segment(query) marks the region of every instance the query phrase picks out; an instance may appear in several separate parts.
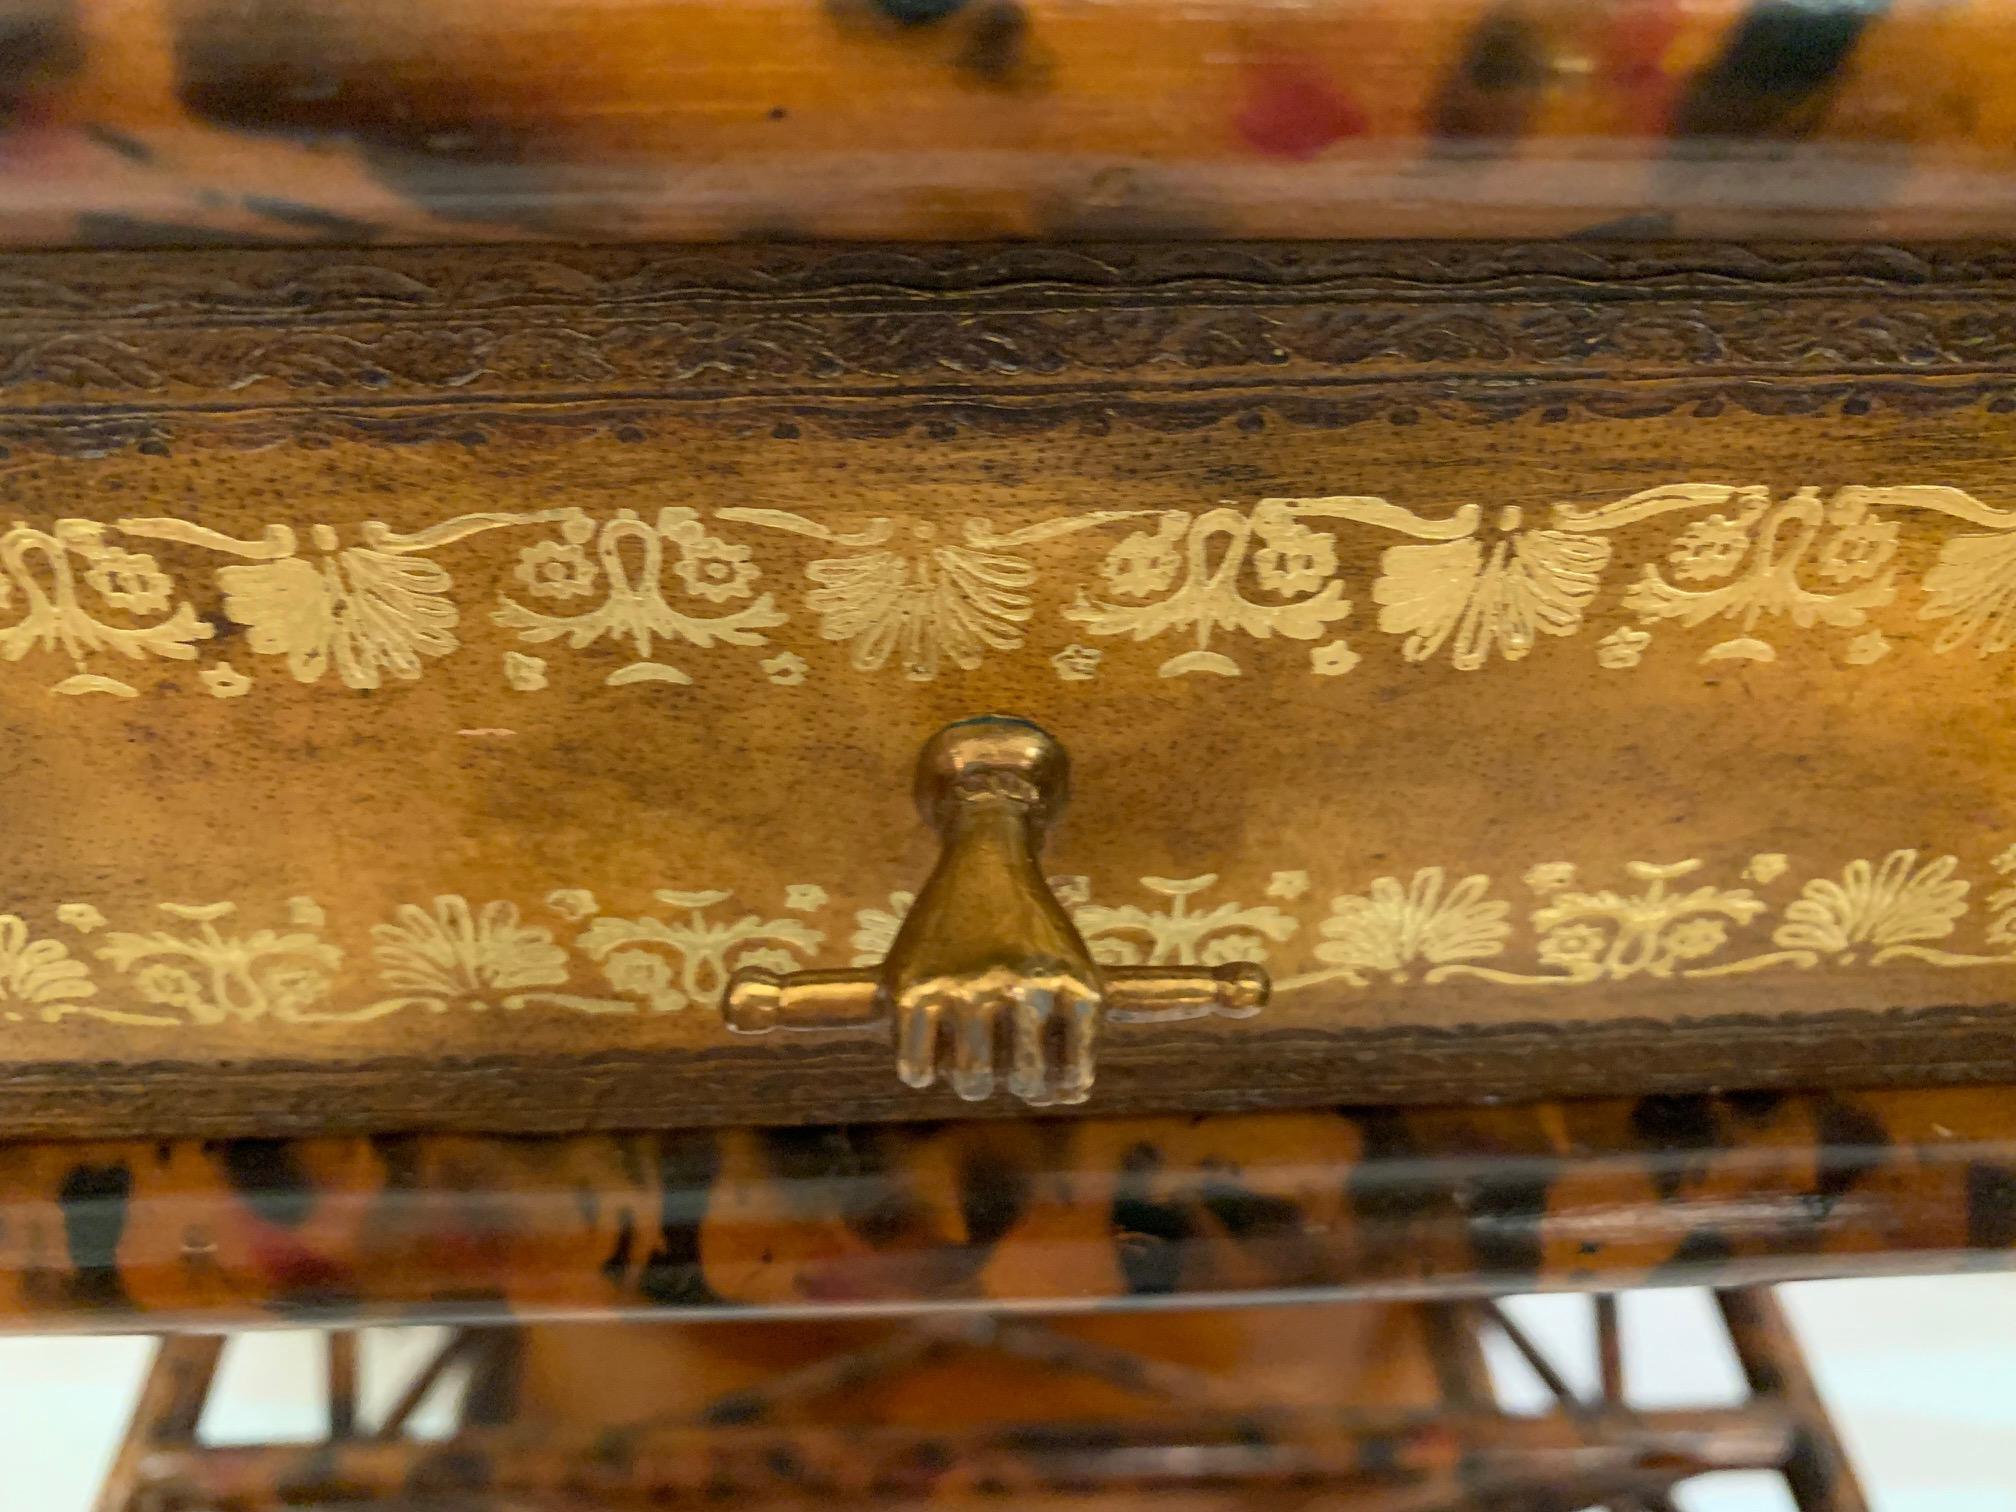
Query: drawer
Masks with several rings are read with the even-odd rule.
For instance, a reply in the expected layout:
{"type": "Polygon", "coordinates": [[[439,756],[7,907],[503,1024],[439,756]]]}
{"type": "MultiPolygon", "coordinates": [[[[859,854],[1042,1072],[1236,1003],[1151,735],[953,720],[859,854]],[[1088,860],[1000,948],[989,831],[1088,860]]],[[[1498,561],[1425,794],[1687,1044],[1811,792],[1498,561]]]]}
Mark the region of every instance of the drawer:
{"type": "Polygon", "coordinates": [[[897,1078],[887,1023],[759,1038],[729,1032],[719,1005],[731,971],[852,967],[883,956],[936,851],[909,798],[918,748],[948,721],[998,712],[1036,720],[1070,751],[1075,784],[1043,865],[1098,960],[1115,966],[1264,967],[1273,997],[1254,1017],[1102,1027],[1090,1108],[1103,1111],[1987,1078],[2016,1073],[2016,464],[2009,253],[1972,248],[1220,245],[1162,248],[282,252],[17,256],[0,265],[7,529],[0,537],[0,669],[9,708],[0,801],[0,1119],[11,1132],[175,1133],[797,1121],[1025,1112],[1005,1090],[978,1104],[897,1078]]]}

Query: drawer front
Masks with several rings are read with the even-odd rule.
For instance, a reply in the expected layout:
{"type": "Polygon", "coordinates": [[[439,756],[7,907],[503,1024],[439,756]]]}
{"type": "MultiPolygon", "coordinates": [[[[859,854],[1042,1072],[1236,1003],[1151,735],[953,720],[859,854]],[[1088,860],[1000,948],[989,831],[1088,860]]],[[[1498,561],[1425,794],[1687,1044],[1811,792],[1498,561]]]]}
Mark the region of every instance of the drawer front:
{"type": "Polygon", "coordinates": [[[1004,711],[1041,721],[1074,755],[1076,792],[1044,863],[1097,958],[1113,965],[1263,963],[1275,997],[1254,1019],[1105,1029],[1094,1110],[2010,1075],[2016,959],[2016,501],[2007,256],[1980,250],[1224,247],[1182,250],[268,254],[20,259],[5,269],[7,531],[0,538],[0,677],[9,691],[0,941],[0,1115],[13,1130],[165,1133],[912,1117],[961,1106],[896,1079],[886,1029],[753,1039],[728,1033],[717,1005],[730,970],[840,967],[879,959],[935,853],[907,795],[917,747],[947,720],[1004,711]]]}

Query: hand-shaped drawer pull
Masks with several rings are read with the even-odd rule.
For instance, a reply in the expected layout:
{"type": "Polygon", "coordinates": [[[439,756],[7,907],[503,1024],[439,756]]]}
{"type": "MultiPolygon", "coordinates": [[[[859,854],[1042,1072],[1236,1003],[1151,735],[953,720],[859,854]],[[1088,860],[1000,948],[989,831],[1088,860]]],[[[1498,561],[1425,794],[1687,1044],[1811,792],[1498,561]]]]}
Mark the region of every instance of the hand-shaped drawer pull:
{"type": "Polygon", "coordinates": [[[1094,1045],[1101,1017],[1116,1023],[1170,1022],[1207,1016],[1247,1017],[1265,1005],[1269,983],[1259,966],[1100,966],[1047,884],[1037,861],[1042,839],[1066,797],[1068,761],[1060,743],[1026,720],[986,716],[955,723],[932,737],[921,753],[916,779],[917,804],[942,837],[940,857],[880,967],[778,974],[752,967],[738,972],[727,986],[723,1014],[731,1030],[756,1034],[778,1029],[820,1030],[891,1021],[899,1077],[914,1088],[931,1087],[941,1067],[959,1097],[979,1101],[992,1093],[1004,1051],[1009,1091],[1032,1105],[1082,1103],[1094,1081],[1094,1045]]]}

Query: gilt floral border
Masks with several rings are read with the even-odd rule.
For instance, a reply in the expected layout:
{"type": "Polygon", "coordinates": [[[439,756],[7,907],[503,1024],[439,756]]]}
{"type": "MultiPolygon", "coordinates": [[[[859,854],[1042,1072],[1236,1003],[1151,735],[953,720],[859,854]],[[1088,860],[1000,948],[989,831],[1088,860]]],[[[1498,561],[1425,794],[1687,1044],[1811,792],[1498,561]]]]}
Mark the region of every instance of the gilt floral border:
{"type": "MultiPolygon", "coordinates": [[[[1705,981],[1752,975],[1908,966],[1952,970],[2016,966],[2016,844],[1970,875],[1957,856],[1907,849],[1805,872],[1783,853],[1757,853],[1735,875],[1718,877],[1702,859],[1627,863],[1611,875],[1589,873],[1567,860],[1534,863],[1514,882],[1432,866],[1326,891],[1306,870],[1275,871],[1258,900],[1226,897],[1218,875],[1140,879],[1131,902],[1097,895],[1084,877],[1053,879],[1097,957],[1110,964],[1265,964],[1282,992],[1321,988],[1342,1002],[1399,987],[1480,981],[1517,992],[1573,990],[1634,980],[1705,981]]],[[[711,1015],[732,970],[877,962],[889,948],[911,896],[846,913],[818,883],[792,883],[772,907],[753,907],[723,890],[660,890],[645,913],[606,913],[588,888],[558,887],[535,905],[448,895],[401,905],[380,921],[332,921],[310,896],[269,909],[163,902],[135,917],[111,917],[90,902],[62,903],[47,920],[0,914],[0,1019],[54,1023],[79,1017],[160,1030],[244,1023],[345,1024],[405,1013],[532,1012],[711,1015]]]]}
{"type": "Polygon", "coordinates": [[[890,675],[925,681],[1026,651],[1034,635],[1059,680],[1101,677],[1113,646],[1155,641],[1159,676],[1238,676],[1281,640],[1313,676],[1345,676],[1375,650],[1471,673],[1578,637],[1607,596],[1617,622],[1582,653],[1613,672],[1640,666],[1661,641],[1693,661],[1772,662],[1789,637],[1817,635],[1843,664],[1870,665],[1895,649],[1883,625],[1893,611],[1938,625],[1930,653],[2001,654],[2016,645],[2016,514],[1939,485],[1803,487],[1781,495],[1761,485],[1684,482],[1596,504],[1556,503],[1533,520],[1522,506],[1465,504],[1432,516],[1372,496],[1285,497],[1197,510],[1083,510],[1005,531],[982,519],[902,522],[880,516],[851,531],[795,512],[761,507],[621,509],[600,516],[576,507],[462,514],[416,530],[275,523],[246,538],[164,516],[15,525],[0,534],[0,661],[49,668],[54,693],[138,698],[134,666],[149,659],[188,664],[209,694],[235,699],[264,679],[368,690],[421,678],[429,666],[462,650],[475,612],[515,642],[496,665],[508,688],[534,694],[585,674],[613,687],[694,683],[708,656],[747,656],[778,686],[830,675],[890,675]],[[1929,514],[1953,526],[1921,580],[1908,582],[1898,560],[1902,519],[1929,514]],[[456,560],[462,543],[499,532],[513,539],[507,565],[474,570],[456,560]],[[1338,541],[1347,530],[1382,541],[1368,582],[1346,567],[1338,541]],[[1069,536],[1099,540],[1096,563],[1053,546],[1069,536]],[[790,537],[813,542],[818,556],[772,557],[790,537]],[[218,654],[219,626],[243,629],[228,655],[218,654]]]}

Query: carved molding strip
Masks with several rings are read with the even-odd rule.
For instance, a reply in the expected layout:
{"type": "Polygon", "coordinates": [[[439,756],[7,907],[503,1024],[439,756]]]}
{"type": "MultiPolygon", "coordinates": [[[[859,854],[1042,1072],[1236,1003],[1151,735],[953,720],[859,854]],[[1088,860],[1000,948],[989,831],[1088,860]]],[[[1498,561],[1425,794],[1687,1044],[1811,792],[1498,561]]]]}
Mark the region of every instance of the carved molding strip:
{"type": "Polygon", "coordinates": [[[1653,291],[1708,292],[1781,299],[1787,287],[1833,292],[1968,292],[2016,282],[2016,249],[2004,243],[1645,243],[1555,240],[1527,242],[1239,242],[1048,245],[1042,243],[605,248],[391,248],[347,255],[309,248],[178,253],[174,258],[119,252],[0,256],[0,321],[42,318],[52,312],[116,321],[179,314],[194,322],[249,317],[297,321],[306,308],[328,317],[365,313],[634,306],[725,297],[741,300],[1077,294],[1133,300],[1245,294],[1385,298],[1432,290],[1433,297],[1489,299],[1513,292],[1653,291]]]}
{"type": "Polygon", "coordinates": [[[2016,301],[1910,301],[1872,310],[1864,299],[1720,303],[1433,303],[1229,307],[1157,303],[1116,310],[883,309],[867,312],[808,310],[740,315],[731,320],[676,311],[641,320],[623,312],[587,311],[564,321],[436,320],[419,333],[408,320],[182,327],[167,322],[0,328],[0,391],[12,404],[61,403],[81,398],[253,405],[281,399],[451,394],[532,398],[600,389],[691,395],[863,384],[879,389],[946,381],[984,392],[1122,375],[1155,390],[1186,380],[1260,379],[1292,386],[1357,373],[1404,377],[1599,370],[1618,377],[1684,376],[1705,366],[1832,373],[1873,368],[1926,374],[1978,372],[2016,360],[2016,301]]]}
{"type": "Polygon", "coordinates": [[[1426,421],[1485,426],[1527,419],[1549,422],[1697,418],[1739,413],[1771,418],[1859,417],[1929,418],[1977,408],[1993,414],[2016,413],[2016,396],[2005,376],[1922,377],[1716,376],[1703,379],[1654,378],[1585,383],[1385,380],[1297,383],[1284,380],[1256,389],[1191,387],[1112,394],[1022,394],[973,399],[909,395],[899,399],[760,396],[707,392],[698,411],[669,400],[636,398],[558,403],[463,396],[455,404],[265,404],[236,409],[154,407],[72,412],[0,409],[0,451],[89,461],[126,451],[163,456],[185,449],[248,450],[283,444],[312,449],[340,444],[433,445],[639,443],[663,433],[667,421],[699,422],[726,435],[790,440],[809,435],[844,440],[947,440],[966,435],[1016,439],[1058,434],[1103,436],[1121,428],[1151,435],[1263,431],[1276,426],[1337,432],[1366,424],[1411,425],[1426,421]]]}
{"type": "Polygon", "coordinates": [[[0,391],[12,405],[106,402],[246,407],[301,399],[638,393],[677,395],[948,383],[1001,391],[1127,374],[1144,386],[1245,376],[1284,386],[1356,372],[1392,379],[1599,369],[1613,378],[1690,374],[1704,367],[1954,376],[2008,364],[2016,354],[2016,257],[2006,248],[1686,248],[1650,251],[1554,243],[1512,247],[1447,245],[1418,248],[1252,245],[1111,249],[1052,248],[589,252],[480,257],[417,250],[343,262],[301,253],[212,254],[166,261],[90,255],[0,260],[0,391]]]}

